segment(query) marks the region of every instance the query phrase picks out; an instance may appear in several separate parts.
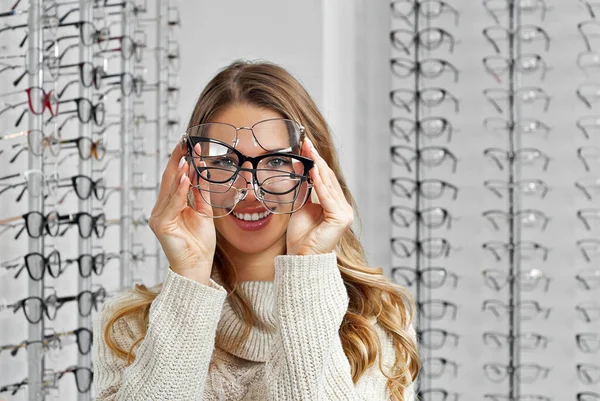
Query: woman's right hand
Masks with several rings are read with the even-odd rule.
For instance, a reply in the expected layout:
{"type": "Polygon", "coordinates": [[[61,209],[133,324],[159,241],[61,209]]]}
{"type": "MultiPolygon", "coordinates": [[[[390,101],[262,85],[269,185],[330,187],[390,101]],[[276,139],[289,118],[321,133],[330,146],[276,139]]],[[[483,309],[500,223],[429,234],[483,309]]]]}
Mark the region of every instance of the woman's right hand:
{"type": "Polygon", "coordinates": [[[149,219],[149,225],[161,244],[171,268],[174,272],[204,284],[209,283],[216,244],[216,233],[213,219],[201,216],[198,212],[208,215],[212,215],[212,208],[201,199],[196,199],[196,211],[188,205],[188,192],[190,185],[190,180],[186,173],[188,169],[188,163],[184,160],[185,151],[179,143],[173,151],[162,177],[158,198],[149,219]]]}

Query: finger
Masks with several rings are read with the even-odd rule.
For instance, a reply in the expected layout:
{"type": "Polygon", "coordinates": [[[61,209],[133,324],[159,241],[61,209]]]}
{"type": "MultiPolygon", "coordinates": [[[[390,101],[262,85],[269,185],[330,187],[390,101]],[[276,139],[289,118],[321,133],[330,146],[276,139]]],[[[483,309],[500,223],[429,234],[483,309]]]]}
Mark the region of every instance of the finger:
{"type": "Polygon", "coordinates": [[[345,197],[333,170],[328,166],[326,162],[318,153],[312,142],[308,138],[308,146],[311,156],[315,163],[315,165],[318,169],[321,180],[328,190],[331,196],[337,200],[340,203],[345,201],[345,197]]]}
{"type": "MultiPolygon", "coordinates": [[[[211,204],[211,198],[209,190],[210,185],[205,179],[199,178],[201,179],[194,180],[194,184],[195,188],[192,192],[193,194],[193,205],[195,210],[202,215],[207,216],[212,216],[213,212],[211,204]]],[[[207,164],[203,161],[199,163],[199,168],[205,168],[207,164]]]]}
{"type": "Polygon", "coordinates": [[[179,168],[178,168],[182,158],[186,152],[185,147],[183,150],[180,143],[178,143],[173,150],[169,159],[166,167],[164,171],[161,179],[161,183],[158,196],[158,199],[164,199],[169,193],[174,179],[178,172],[179,168]]]}
{"type": "Polygon", "coordinates": [[[162,217],[163,221],[171,222],[176,220],[184,209],[187,207],[188,195],[190,184],[189,177],[183,171],[174,185],[174,193],[169,197],[169,201],[166,203],[164,211],[162,213],[162,217]]]}
{"type": "Polygon", "coordinates": [[[185,173],[187,169],[187,164],[182,156],[179,161],[179,163],[176,167],[176,171],[172,172],[168,174],[163,174],[163,180],[161,183],[161,190],[159,193],[159,197],[155,206],[153,209],[152,213],[158,215],[162,213],[166,207],[174,193],[176,192],[179,185],[181,178],[185,173]],[[172,175],[171,182],[165,180],[172,175]]]}

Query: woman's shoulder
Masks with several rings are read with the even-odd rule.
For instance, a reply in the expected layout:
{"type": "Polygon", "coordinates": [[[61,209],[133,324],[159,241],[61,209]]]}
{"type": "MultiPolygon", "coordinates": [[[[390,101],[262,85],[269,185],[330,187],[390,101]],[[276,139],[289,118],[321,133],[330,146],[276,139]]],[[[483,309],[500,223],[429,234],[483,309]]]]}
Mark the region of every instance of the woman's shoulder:
{"type": "Polygon", "coordinates": [[[113,324],[110,333],[114,340],[121,345],[127,345],[139,337],[143,332],[139,319],[135,318],[134,314],[129,313],[125,313],[121,316],[118,315],[137,305],[141,304],[146,300],[141,294],[134,290],[128,290],[119,292],[110,298],[106,300],[96,319],[96,326],[100,335],[103,335],[106,328],[109,324],[113,324]]]}

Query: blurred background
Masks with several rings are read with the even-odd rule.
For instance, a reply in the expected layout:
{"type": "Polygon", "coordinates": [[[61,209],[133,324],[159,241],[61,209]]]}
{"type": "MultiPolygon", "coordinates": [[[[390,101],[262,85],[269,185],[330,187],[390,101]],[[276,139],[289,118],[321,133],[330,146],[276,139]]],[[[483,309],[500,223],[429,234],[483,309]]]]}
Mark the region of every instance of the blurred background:
{"type": "Polygon", "coordinates": [[[345,176],[358,204],[363,227],[358,228],[371,265],[382,267],[389,278],[408,288],[416,297],[418,313],[415,320],[424,366],[418,384],[419,399],[430,401],[600,401],[600,135],[600,2],[547,0],[401,0],[209,1],[141,0],[129,1],[1,0],[0,9],[0,400],[92,400],[91,324],[106,297],[136,283],[159,284],[167,264],[147,223],[167,156],[184,131],[200,91],[216,71],[237,59],[268,60],[286,67],[305,85],[331,126],[345,176]]]}

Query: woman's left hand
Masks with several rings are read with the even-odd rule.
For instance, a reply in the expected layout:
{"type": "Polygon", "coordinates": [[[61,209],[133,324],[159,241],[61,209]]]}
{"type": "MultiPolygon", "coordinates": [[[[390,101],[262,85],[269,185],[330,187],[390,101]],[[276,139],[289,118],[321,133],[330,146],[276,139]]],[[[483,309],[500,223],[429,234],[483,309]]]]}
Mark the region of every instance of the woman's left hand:
{"type": "Polygon", "coordinates": [[[325,161],[317,152],[309,138],[304,141],[301,154],[314,160],[315,164],[309,173],[313,183],[313,189],[316,193],[320,203],[314,203],[309,199],[301,209],[291,215],[287,231],[287,255],[310,255],[330,253],[335,249],[341,237],[354,220],[354,213],[353,209],[346,199],[335,174],[325,161]]]}

